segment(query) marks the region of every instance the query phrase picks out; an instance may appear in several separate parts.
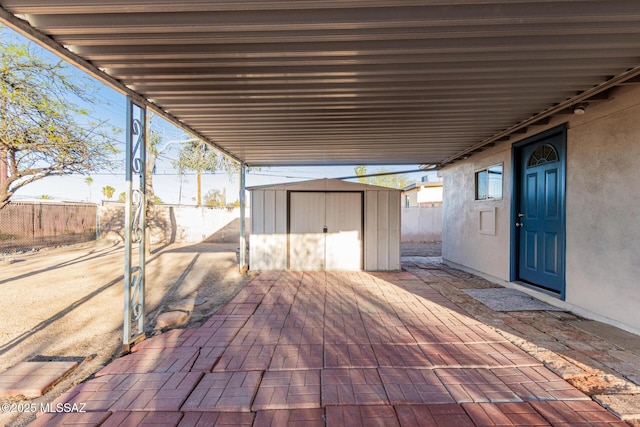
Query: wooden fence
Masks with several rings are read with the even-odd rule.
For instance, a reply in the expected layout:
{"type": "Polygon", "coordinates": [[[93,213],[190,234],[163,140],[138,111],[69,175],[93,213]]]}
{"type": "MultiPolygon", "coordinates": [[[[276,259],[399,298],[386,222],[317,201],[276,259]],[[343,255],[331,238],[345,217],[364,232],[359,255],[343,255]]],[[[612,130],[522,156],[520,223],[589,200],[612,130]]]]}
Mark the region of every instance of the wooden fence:
{"type": "Polygon", "coordinates": [[[96,223],[97,205],[93,204],[79,203],[20,202],[19,202],[11,202],[0,211],[0,253],[37,249],[50,246],[58,246],[96,240],[96,223]]]}

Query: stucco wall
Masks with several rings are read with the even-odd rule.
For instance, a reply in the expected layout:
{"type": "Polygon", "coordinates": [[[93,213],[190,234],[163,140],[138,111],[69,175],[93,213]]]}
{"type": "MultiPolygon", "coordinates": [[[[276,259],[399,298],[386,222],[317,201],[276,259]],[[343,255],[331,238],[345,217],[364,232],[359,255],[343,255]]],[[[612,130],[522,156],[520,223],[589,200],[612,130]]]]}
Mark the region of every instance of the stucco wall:
{"type": "Polygon", "coordinates": [[[437,242],[442,240],[442,206],[431,206],[429,207],[416,207],[402,208],[401,213],[401,242],[437,242]]]}
{"type": "MultiPolygon", "coordinates": [[[[219,243],[239,242],[240,209],[233,209],[206,207],[162,205],[156,205],[152,217],[147,219],[147,225],[150,231],[150,237],[151,243],[195,243],[203,241],[219,243]]],[[[119,241],[124,240],[124,204],[115,202],[104,202],[99,208],[99,225],[101,238],[119,241]]],[[[246,234],[249,235],[249,211],[247,210],[246,234]]]]}
{"type": "Polygon", "coordinates": [[[508,280],[509,270],[510,196],[511,188],[510,176],[511,172],[511,157],[509,145],[503,145],[482,153],[475,159],[447,169],[443,172],[444,186],[442,255],[444,259],[504,280],[508,280]],[[503,164],[503,198],[498,200],[482,201],[475,201],[475,171],[500,163],[503,164]],[[495,225],[493,234],[488,231],[486,222],[493,220],[495,225]],[[485,229],[481,230],[480,223],[482,215],[485,229]]]}
{"type": "Polygon", "coordinates": [[[402,194],[401,205],[405,207],[429,206],[435,204],[441,204],[443,199],[443,188],[441,185],[435,186],[425,186],[417,185],[417,186],[408,190],[404,190],[402,194]],[[408,206],[407,205],[407,199],[408,201],[408,206]]]}
{"type": "Polygon", "coordinates": [[[566,301],[508,282],[510,265],[511,149],[515,139],[498,145],[442,170],[445,188],[442,251],[445,262],[479,274],[498,283],[521,289],[551,303],[568,309],[580,315],[609,323],[640,334],[640,317],[637,312],[640,300],[640,185],[640,88],[623,88],[613,92],[610,100],[592,104],[583,116],[557,116],[546,126],[533,128],[519,140],[527,138],[568,121],[566,211],[566,301]],[[475,171],[497,163],[504,163],[503,199],[496,201],[474,201],[474,177],[475,171]],[[496,218],[495,235],[482,234],[478,231],[480,210],[495,208],[496,218]]]}
{"type": "Polygon", "coordinates": [[[443,186],[436,186],[432,187],[422,186],[418,192],[417,197],[417,204],[426,203],[437,203],[442,202],[443,198],[443,186]]]}
{"type": "Polygon", "coordinates": [[[640,330],[640,245],[640,105],[604,117],[598,120],[571,127],[568,135],[567,218],[567,301],[640,330]]]}

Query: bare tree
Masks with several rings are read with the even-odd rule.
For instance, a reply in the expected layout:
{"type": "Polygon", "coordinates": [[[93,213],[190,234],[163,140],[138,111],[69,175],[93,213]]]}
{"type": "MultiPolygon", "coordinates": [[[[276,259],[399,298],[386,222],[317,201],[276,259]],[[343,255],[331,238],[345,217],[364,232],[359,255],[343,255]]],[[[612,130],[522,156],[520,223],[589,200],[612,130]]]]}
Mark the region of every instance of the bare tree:
{"type": "Polygon", "coordinates": [[[402,189],[409,185],[413,182],[405,176],[401,174],[393,174],[391,173],[387,174],[389,171],[383,168],[376,169],[372,174],[385,174],[387,175],[375,176],[368,176],[367,170],[367,166],[362,165],[354,168],[355,174],[361,177],[357,179],[359,182],[377,186],[402,189]]]}
{"type": "Polygon", "coordinates": [[[95,101],[88,82],[72,72],[72,68],[61,61],[50,61],[40,58],[29,46],[11,43],[9,37],[4,37],[6,29],[0,27],[0,155],[6,163],[7,176],[0,180],[0,210],[4,207],[19,188],[37,180],[50,176],[90,172],[112,166],[113,155],[117,152],[113,144],[114,129],[103,122],[93,123],[88,117],[89,112],[76,104],[90,105],[95,101]]]}

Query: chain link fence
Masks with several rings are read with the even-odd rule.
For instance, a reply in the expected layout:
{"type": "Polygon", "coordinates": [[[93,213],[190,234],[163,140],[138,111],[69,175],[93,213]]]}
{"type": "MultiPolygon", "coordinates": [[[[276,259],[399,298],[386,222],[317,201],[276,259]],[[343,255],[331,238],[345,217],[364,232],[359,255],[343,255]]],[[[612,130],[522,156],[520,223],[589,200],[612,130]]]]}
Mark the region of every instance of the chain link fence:
{"type": "Polygon", "coordinates": [[[32,250],[47,247],[67,245],[96,240],[96,222],[97,208],[96,204],[80,203],[22,202],[11,202],[0,210],[0,254],[32,250]]]}

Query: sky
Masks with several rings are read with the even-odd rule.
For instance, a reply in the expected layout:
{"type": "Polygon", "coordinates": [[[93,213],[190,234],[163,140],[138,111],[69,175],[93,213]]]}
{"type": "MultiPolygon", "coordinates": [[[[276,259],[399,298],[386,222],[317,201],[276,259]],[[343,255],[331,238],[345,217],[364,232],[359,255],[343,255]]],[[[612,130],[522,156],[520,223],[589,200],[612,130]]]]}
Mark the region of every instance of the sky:
{"type": "MultiPolygon", "coordinates": [[[[109,120],[110,125],[121,131],[115,136],[116,146],[120,150],[116,163],[122,165],[116,170],[106,170],[84,175],[77,174],[44,178],[29,184],[18,190],[14,196],[14,200],[40,198],[44,195],[57,200],[100,203],[105,198],[102,191],[103,187],[110,186],[116,190],[113,199],[126,190],[125,172],[125,126],[126,100],[125,96],[95,79],[90,79],[95,86],[98,103],[86,107],[90,110],[89,118],[109,120]],[[93,181],[89,186],[85,180],[88,175],[93,181]]],[[[195,172],[180,176],[170,163],[177,158],[179,146],[174,144],[166,152],[161,154],[156,164],[156,173],[153,178],[154,192],[164,203],[179,204],[196,204],[197,185],[195,172]]],[[[355,165],[349,166],[295,167],[272,167],[249,172],[246,177],[247,187],[322,178],[342,177],[355,175],[355,165]]],[[[230,177],[224,172],[214,174],[206,173],[202,175],[202,195],[212,189],[226,191],[227,202],[238,200],[239,189],[238,176],[230,177]]],[[[156,116],[154,120],[154,128],[163,135],[163,144],[167,141],[185,140],[189,138],[184,132],[163,119],[156,116]]],[[[1,34],[5,37],[9,37],[18,43],[30,43],[41,57],[55,58],[52,54],[9,29],[5,29],[1,34]]],[[[368,172],[373,173],[383,168],[388,171],[401,171],[418,169],[418,165],[391,165],[389,166],[368,166],[368,172]]],[[[426,172],[418,172],[405,175],[410,181],[419,181],[426,172]]],[[[430,172],[429,180],[436,180],[435,173],[430,172]]],[[[79,76],[84,72],[76,69],[75,74],[79,76]]]]}

